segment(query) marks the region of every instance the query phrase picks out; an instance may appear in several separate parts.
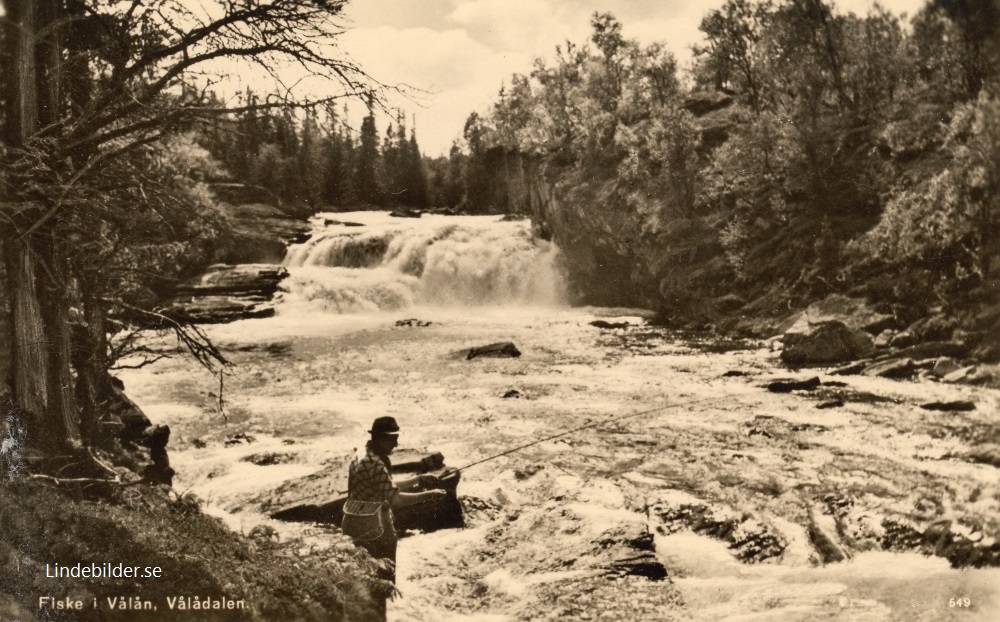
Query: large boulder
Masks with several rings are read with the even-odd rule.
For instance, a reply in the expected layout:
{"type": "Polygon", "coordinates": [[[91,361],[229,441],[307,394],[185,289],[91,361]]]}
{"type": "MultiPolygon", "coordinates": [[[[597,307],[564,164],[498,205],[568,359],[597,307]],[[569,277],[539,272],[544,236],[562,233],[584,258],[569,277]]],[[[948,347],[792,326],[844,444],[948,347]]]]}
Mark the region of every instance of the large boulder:
{"type": "Polygon", "coordinates": [[[859,329],[871,334],[876,335],[887,329],[895,328],[895,319],[890,315],[882,313],[870,307],[866,301],[837,294],[829,296],[823,300],[812,303],[806,309],[787,318],[778,327],[779,332],[785,332],[792,331],[799,332],[807,328],[811,324],[837,320],[854,329],[859,329]]]}
{"type": "Polygon", "coordinates": [[[877,362],[865,368],[861,373],[866,376],[899,379],[912,377],[918,371],[915,362],[910,358],[896,359],[895,358],[877,362]]]}
{"type": "Polygon", "coordinates": [[[838,319],[823,322],[800,325],[785,333],[782,340],[784,347],[781,356],[782,361],[791,365],[829,364],[851,361],[870,355],[874,349],[873,339],[860,329],[849,327],[838,319]]]}

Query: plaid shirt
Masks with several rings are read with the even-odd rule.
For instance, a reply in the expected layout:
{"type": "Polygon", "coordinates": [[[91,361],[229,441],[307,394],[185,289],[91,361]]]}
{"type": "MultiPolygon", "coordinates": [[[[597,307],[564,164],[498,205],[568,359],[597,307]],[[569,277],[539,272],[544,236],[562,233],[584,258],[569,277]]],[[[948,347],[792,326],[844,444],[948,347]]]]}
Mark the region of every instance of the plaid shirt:
{"type": "Polygon", "coordinates": [[[391,464],[388,457],[379,456],[373,452],[369,442],[366,446],[365,456],[355,456],[349,467],[348,498],[361,501],[388,503],[399,490],[393,483],[389,471],[391,464]]]}

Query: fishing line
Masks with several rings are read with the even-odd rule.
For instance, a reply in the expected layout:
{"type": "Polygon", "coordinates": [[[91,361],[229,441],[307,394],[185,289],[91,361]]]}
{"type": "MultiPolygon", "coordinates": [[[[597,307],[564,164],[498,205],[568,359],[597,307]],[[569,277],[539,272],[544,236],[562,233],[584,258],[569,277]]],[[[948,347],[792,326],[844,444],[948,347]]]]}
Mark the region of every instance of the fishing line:
{"type": "MultiPolygon", "coordinates": [[[[521,445],[470,463],[456,469],[447,471],[442,477],[446,478],[452,474],[464,471],[470,468],[539,444],[588,429],[615,422],[623,421],[645,415],[680,407],[711,402],[742,395],[756,394],[758,391],[735,391],[730,393],[669,404],[620,416],[613,416],[593,422],[521,445]]],[[[349,491],[339,491],[338,494],[347,494],[349,491]]]]}
{"type": "Polygon", "coordinates": [[[451,472],[460,472],[483,463],[508,455],[535,445],[569,435],[577,432],[609,423],[617,422],[674,408],[719,400],[745,394],[750,394],[752,391],[739,391],[710,397],[674,403],[621,416],[614,416],[584,425],[524,444],[502,452],[465,465],[451,472]]]}

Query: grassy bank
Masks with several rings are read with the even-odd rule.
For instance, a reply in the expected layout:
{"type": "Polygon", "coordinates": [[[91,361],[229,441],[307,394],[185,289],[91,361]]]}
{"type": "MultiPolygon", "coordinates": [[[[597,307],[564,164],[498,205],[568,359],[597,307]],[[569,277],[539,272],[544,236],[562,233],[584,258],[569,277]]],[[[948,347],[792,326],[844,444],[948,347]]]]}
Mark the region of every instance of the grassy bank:
{"type": "Polygon", "coordinates": [[[232,532],[217,519],[202,513],[197,500],[166,488],[141,485],[117,487],[96,496],[81,490],[67,491],[37,480],[3,483],[0,493],[5,500],[0,512],[0,620],[291,620],[314,621],[376,619],[371,594],[386,586],[375,579],[372,559],[345,541],[336,539],[324,548],[298,540],[278,541],[274,534],[252,532],[247,536],[232,532]],[[160,567],[160,578],[47,578],[56,563],[64,566],[102,564],[160,567]],[[218,610],[180,609],[181,598],[190,597],[204,603],[207,598],[221,604],[218,610]],[[48,595],[55,601],[81,601],[80,611],[39,606],[39,599],[48,595]],[[155,609],[122,609],[124,601],[155,609]]]}

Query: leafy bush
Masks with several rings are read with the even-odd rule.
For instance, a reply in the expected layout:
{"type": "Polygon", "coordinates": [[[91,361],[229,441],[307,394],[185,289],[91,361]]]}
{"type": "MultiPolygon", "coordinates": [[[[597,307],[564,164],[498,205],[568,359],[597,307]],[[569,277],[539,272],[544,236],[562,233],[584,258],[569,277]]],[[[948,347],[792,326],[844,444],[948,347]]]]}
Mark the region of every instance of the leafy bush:
{"type": "Polygon", "coordinates": [[[976,101],[958,106],[947,130],[943,148],[950,157],[950,162],[937,174],[911,188],[897,192],[889,198],[878,225],[849,245],[857,260],[868,258],[892,265],[917,264],[930,267],[943,276],[963,282],[980,280],[988,274],[990,256],[996,252],[996,229],[1000,221],[1000,123],[1000,103],[983,93],[976,101]]]}

